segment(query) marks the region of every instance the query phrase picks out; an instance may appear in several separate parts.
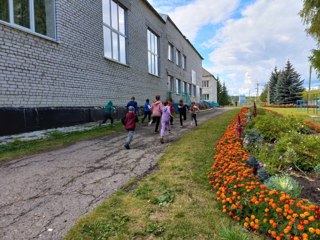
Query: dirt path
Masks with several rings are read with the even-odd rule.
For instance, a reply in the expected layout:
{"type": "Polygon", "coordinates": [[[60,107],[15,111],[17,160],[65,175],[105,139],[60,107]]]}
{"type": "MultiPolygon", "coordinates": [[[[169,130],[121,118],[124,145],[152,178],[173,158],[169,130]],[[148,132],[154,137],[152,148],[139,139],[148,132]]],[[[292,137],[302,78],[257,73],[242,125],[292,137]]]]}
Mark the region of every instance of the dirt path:
{"type": "MultiPolygon", "coordinates": [[[[83,141],[64,148],[6,162],[0,163],[0,239],[5,240],[46,239],[61,239],[77,220],[81,216],[89,212],[116,191],[131,178],[144,175],[155,167],[159,158],[163,155],[164,148],[194,127],[187,121],[184,128],[180,128],[176,118],[171,135],[165,138],[165,144],[159,144],[159,135],[153,133],[155,127],[139,127],[136,131],[130,150],[126,150],[123,145],[126,137],[126,131],[101,138],[88,141],[83,141]]],[[[200,124],[206,119],[216,116],[225,112],[225,108],[202,113],[198,116],[200,124]]]]}

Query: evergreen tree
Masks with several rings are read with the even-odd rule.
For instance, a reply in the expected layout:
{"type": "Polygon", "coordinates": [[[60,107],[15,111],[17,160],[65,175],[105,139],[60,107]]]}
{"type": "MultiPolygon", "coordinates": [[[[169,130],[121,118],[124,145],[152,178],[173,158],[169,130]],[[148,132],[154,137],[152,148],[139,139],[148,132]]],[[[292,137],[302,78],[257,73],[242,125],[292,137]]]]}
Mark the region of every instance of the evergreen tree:
{"type": "Polygon", "coordinates": [[[222,86],[220,82],[219,77],[217,77],[217,101],[221,106],[220,102],[221,104],[222,94],[222,86]]]}
{"type": "MultiPolygon", "coordinates": [[[[306,30],[307,33],[314,38],[317,42],[318,48],[320,47],[320,1],[318,0],[303,0],[303,8],[300,12],[300,16],[302,17],[304,23],[308,26],[306,30]]],[[[317,72],[319,77],[320,77],[320,49],[313,49],[312,51],[312,55],[310,58],[311,63],[314,68],[317,72]]]]}
{"type": "Polygon", "coordinates": [[[226,89],[225,83],[223,83],[221,97],[219,104],[223,106],[226,105],[230,104],[230,98],[228,94],[227,87],[226,89]]]}
{"type": "Polygon", "coordinates": [[[280,73],[277,69],[277,67],[276,66],[274,70],[271,74],[271,76],[269,82],[270,99],[270,103],[273,104],[275,104],[277,102],[276,97],[276,87],[279,77],[280,73]]]}
{"type": "Polygon", "coordinates": [[[289,60],[288,61],[284,70],[280,73],[278,81],[276,87],[276,99],[278,104],[287,104],[296,103],[296,100],[301,100],[302,98],[302,94],[304,90],[303,86],[303,80],[300,80],[300,74],[297,73],[294,69],[292,65],[289,60]]]}

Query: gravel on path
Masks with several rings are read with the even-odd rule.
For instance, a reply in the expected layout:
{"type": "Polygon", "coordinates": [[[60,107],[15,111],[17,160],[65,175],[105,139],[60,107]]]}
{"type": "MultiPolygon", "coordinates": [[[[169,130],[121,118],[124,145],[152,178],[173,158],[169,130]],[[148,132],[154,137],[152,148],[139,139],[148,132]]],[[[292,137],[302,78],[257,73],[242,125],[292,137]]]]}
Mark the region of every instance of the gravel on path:
{"type": "MultiPolygon", "coordinates": [[[[184,128],[180,127],[179,120],[177,117],[170,135],[166,135],[164,144],[160,144],[159,134],[154,134],[154,127],[140,126],[136,130],[130,151],[124,148],[124,142],[127,135],[124,131],[100,138],[76,143],[67,147],[9,161],[0,162],[0,239],[4,240],[49,239],[61,239],[81,216],[91,211],[109,197],[129,180],[133,177],[137,177],[145,175],[157,166],[157,162],[163,154],[165,147],[196,126],[190,126],[190,120],[186,120],[184,128]]],[[[198,114],[199,124],[206,120],[223,113],[228,109],[215,109],[198,114]]]]}

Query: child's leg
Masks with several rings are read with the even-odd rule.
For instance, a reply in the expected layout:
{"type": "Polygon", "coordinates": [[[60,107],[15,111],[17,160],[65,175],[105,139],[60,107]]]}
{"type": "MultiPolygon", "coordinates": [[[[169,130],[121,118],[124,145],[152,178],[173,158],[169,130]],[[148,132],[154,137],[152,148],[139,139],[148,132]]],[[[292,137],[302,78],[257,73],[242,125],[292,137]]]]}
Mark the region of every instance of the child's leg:
{"type": "Polygon", "coordinates": [[[183,126],[183,115],[181,114],[179,115],[180,119],[180,125],[183,126]]]}
{"type": "Polygon", "coordinates": [[[160,118],[162,117],[158,116],[160,117],[155,117],[156,119],[155,118],[156,121],[155,132],[158,132],[159,125],[160,123],[160,118]]]}
{"type": "Polygon", "coordinates": [[[131,130],[129,131],[128,132],[127,138],[125,143],[126,145],[130,145],[131,142],[133,138],[134,131],[131,130]]]}
{"type": "Polygon", "coordinates": [[[164,137],[166,126],[166,122],[161,121],[161,125],[160,136],[162,139],[164,137]]]}
{"type": "Polygon", "coordinates": [[[170,134],[171,132],[171,123],[169,122],[167,122],[167,129],[169,132],[170,134]]]}
{"type": "Polygon", "coordinates": [[[197,126],[197,116],[198,115],[194,114],[195,125],[197,126]]]}
{"type": "Polygon", "coordinates": [[[147,116],[147,113],[145,112],[144,111],[144,116],[141,121],[142,124],[147,116]]]}

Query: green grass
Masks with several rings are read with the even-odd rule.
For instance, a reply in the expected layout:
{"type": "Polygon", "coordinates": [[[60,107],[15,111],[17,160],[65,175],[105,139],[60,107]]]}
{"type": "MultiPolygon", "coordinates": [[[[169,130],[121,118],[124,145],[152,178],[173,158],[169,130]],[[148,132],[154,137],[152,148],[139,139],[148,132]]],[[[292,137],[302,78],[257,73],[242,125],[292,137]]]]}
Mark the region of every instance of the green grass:
{"type": "Polygon", "coordinates": [[[119,122],[112,129],[110,125],[106,126],[97,127],[93,129],[84,131],[80,131],[68,133],[52,132],[47,139],[43,139],[27,141],[21,141],[17,140],[13,142],[6,145],[0,145],[0,160],[8,160],[37,153],[66,146],[79,141],[86,140],[107,135],[123,129],[123,126],[119,122]]]}
{"type": "Polygon", "coordinates": [[[281,114],[285,116],[293,116],[306,120],[310,120],[310,115],[316,115],[320,116],[320,110],[318,110],[318,114],[314,113],[315,109],[310,109],[312,108],[307,109],[305,108],[301,110],[299,109],[301,108],[280,108],[264,107],[264,109],[271,110],[281,114]]]}
{"type": "Polygon", "coordinates": [[[233,221],[218,208],[209,184],[206,174],[213,162],[214,147],[223,134],[231,119],[238,113],[240,109],[236,109],[209,120],[178,140],[167,148],[164,155],[159,161],[159,170],[139,181],[131,181],[124,189],[131,189],[130,184],[137,187],[130,191],[120,190],[89,214],[83,216],[69,232],[65,238],[66,240],[79,239],[193,239],[235,239],[239,240],[260,238],[245,232],[243,228],[233,221]]]}

